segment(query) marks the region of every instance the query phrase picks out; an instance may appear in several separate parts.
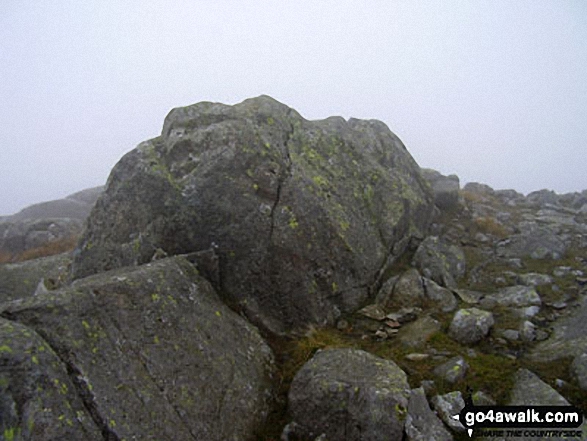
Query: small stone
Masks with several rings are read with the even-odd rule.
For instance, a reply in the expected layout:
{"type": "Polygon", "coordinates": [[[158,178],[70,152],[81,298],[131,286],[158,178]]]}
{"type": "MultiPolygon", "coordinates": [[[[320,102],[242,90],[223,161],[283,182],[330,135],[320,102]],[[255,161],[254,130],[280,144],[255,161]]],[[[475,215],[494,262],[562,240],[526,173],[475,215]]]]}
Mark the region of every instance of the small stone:
{"type": "Polygon", "coordinates": [[[496,402],[491,396],[487,394],[482,391],[476,391],[472,396],[472,400],[474,404],[474,405],[479,406],[493,406],[497,403],[496,402]]]}
{"type": "Polygon", "coordinates": [[[536,331],[536,338],[535,336],[536,341],[543,341],[549,338],[549,334],[543,330],[539,329],[537,330],[536,331]]]}
{"type": "Polygon", "coordinates": [[[397,328],[401,327],[401,324],[397,321],[388,319],[384,322],[387,327],[392,328],[397,328]]]}
{"type": "Polygon", "coordinates": [[[406,359],[410,361],[422,361],[427,359],[430,358],[430,354],[420,353],[410,353],[405,356],[406,359]]]}
{"type": "Polygon", "coordinates": [[[475,308],[469,309],[462,309],[457,312],[452,321],[449,330],[449,336],[455,340],[463,344],[472,344],[477,342],[484,338],[489,332],[490,328],[494,325],[493,313],[475,308]]]}
{"type": "Polygon", "coordinates": [[[532,322],[528,321],[524,321],[521,326],[520,329],[520,337],[522,341],[529,342],[534,341],[536,338],[536,327],[532,322]]]}
{"type": "Polygon", "coordinates": [[[463,357],[457,356],[438,366],[433,370],[433,374],[452,384],[464,378],[469,367],[463,357]]]}
{"type": "Polygon", "coordinates": [[[478,304],[481,299],[483,298],[484,294],[480,292],[469,290],[468,290],[459,289],[454,291],[457,296],[464,302],[470,304],[478,304]]]}
{"type": "Polygon", "coordinates": [[[343,331],[349,328],[349,326],[350,326],[348,321],[344,319],[340,319],[337,323],[336,327],[337,327],[338,330],[343,331]]]}
{"type": "Polygon", "coordinates": [[[508,329],[504,331],[503,330],[502,335],[506,340],[511,341],[518,341],[519,339],[519,332],[516,330],[510,329],[508,329]]]}
{"type": "Polygon", "coordinates": [[[434,409],[445,424],[454,431],[461,432],[465,432],[464,426],[458,421],[451,418],[455,415],[459,414],[461,410],[466,406],[460,391],[455,391],[442,395],[438,395],[432,398],[431,403],[434,409]]]}
{"type": "Polygon", "coordinates": [[[379,321],[384,320],[386,316],[385,312],[381,306],[377,304],[370,304],[359,310],[358,313],[366,317],[379,321]]]}
{"type": "Polygon", "coordinates": [[[563,277],[567,275],[571,272],[572,268],[568,266],[558,266],[560,267],[556,267],[553,271],[553,275],[556,277],[563,277]]]}
{"type": "Polygon", "coordinates": [[[385,331],[389,337],[391,337],[396,335],[400,332],[399,331],[398,329],[386,328],[385,331]]]}
{"type": "Polygon", "coordinates": [[[378,339],[385,340],[389,337],[388,336],[387,332],[386,332],[382,330],[379,330],[375,332],[375,335],[378,339]]]}
{"type": "Polygon", "coordinates": [[[528,286],[541,286],[545,285],[552,284],[552,279],[549,275],[536,273],[527,273],[525,274],[521,274],[518,278],[521,284],[528,286]]]}

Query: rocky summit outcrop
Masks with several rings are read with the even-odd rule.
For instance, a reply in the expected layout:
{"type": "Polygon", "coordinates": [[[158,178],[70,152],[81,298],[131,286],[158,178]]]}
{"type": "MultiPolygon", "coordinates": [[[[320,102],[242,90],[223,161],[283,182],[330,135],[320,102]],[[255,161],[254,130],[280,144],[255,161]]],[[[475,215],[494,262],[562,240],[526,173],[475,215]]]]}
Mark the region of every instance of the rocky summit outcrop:
{"type": "Polygon", "coordinates": [[[0,432],[5,439],[66,440],[240,440],[255,439],[269,412],[272,395],[273,355],[255,328],[221,302],[209,283],[198,275],[194,267],[182,257],[173,257],[135,268],[124,268],[76,281],[71,287],[0,305],[0,432]]]}
{"type": "Polygon", "coordinates": [[[139,265],[150,261],[158,249],[170,255],[211,249],[217,255],[219,264],[219,289],[230,304],[245,311],[251,320],[276,333],[305,328],[309,324],[332,324],[341,313],[354,310],[376,291],[386,270],[404,251],[413,237],[423,237],[434,205],[430,188],[421,175],[418,166],[399,139],[381,121],[334,118],[317,121],[307,121],[294,110],[265,95],[233,106],[205,102],[172,110],[166,118],[161,136],[143,143],[122,158],[110,174],[105,192],[88,218],[87,228],[74,255],[73,278],[78,278],[125,265],[139,265]]]}

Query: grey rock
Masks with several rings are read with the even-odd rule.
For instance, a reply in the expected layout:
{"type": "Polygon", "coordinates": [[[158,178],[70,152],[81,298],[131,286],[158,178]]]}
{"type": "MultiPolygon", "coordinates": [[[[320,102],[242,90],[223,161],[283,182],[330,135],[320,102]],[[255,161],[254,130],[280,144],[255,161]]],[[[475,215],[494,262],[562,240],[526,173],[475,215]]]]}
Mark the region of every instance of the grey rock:
{"type": "Polygon", "coordinates": [[[552,284],[553,280],[551,276],[545,274],[533,273],[527,273],[525,274],[520,274],[518,277],[521,284],[528,286],[540,286],[552,284]]]}
{"type": "Polygon", "coordinates": [[[485,294],[477,291],[461,289],[454,290],[454,292],[459,298],[461,300],[466,303],[471,304],[478,304],[484,296],[485,294]]]}
{"type": "Polygon", "coordinates": [[[50,281],[52,285],[58,286],[66,280],[68,274],[67,271],[71,261],[71,257],[69,253],[56,255],[17,263],[0,264],[0,303],[17,299],[31,297],[35,292],[41,279],[45,280],[45,284],[50,281]]]}
{"type": "MultiPolygon", "coordinates": [[[[222,303],[208,282],[199,276],[192,265],[183,258],[176,257],[133,268],[125,268],[75,281],[72,287],[1,305],[0,314],[30,332],[43,336],[45,348],[57,354],[56,360],[38,358],[39,366],[45,371],[58,368],[67,375],[69,383],[58,381],[61,390],[74,393],[83,404],[72,409],[90,409],[91,418],[84,417],[109,439],[175,440],[180,439],[222,440],[251,439],[266,419],[272,394],[273,355],[256,329],[222,303]]],[[[62,395],[55,402],[55,411],[67,407],[68,395],[62,395]]],[[[35,383],[35,370],[23,376],[23,381],[35,383]]],[[[62,421],[57,414],[50,423],[56,430],[62,421]]],[[[85,439],[73,435],[58,438],[42,437],[37,439],[85,439]]],[[[24,430],[29,421],[21,418],[18,429],[24,430]]],[[[24,394],[28,389],[18,386],[18,394],[24,394]]]]}
{"type": "Polygon", "coordinates": [[[518,341],[520,338],[520,334],[518,330],[508,329],[507,329],[502,332],[501,331],[501,336],[505,339],[509,341],[518,341]]]}
{"type": "Polygon", "coordinates": [[[395,285],[399,278],[399,276],[393,276],[386,280],[381,287],[377,293],[375,300],[376,303],[380,305],[387,305],[391,304],[391,300],[393,295],[393,290],[395,285]]]}
{"type": "Polygon", "coordinates": [[[517,307],[534,306],[538,306],[542,303],[540,297],[534,288],[530,286],[517,285],[515,286],[507,287],[500,290],[496,293],[492,294],[492,297],[496,300],[499,305],[517,307]]]}
{"type": "Polygon", "coordinates": [[[442,287],[432,280],[426,278],[422,278],[426,298],[433,302],[442,312],[449,312],[455,310],[458,305],[458,303],[452,291],[442,287]]]}
{"type": "Polygon", "coordinates": [[[525,342],[530,342],[535,340],[536,338],[536,326],[531,322],[526,320],[522,324],[519,331],[520,335],[520,338],[525,342]]]}
{"type": "Polygon", "coordinates": [[[86,219],[95,203],[98,198],[104,190],[103,186],[86,189],[68,196],[66,198],[34,204],[23,209],[17,213],[7,216],[2,217],[2,222],[7,222],[16,223],[27,220],[41,220],[55,218],[65,218],[74,219],[82,221],[86,219]]]}
{"type": "Polygon", "coordinates": [[[423,301],[425,298],[425,293],[422,279],[419,273],[416,269],[409,269],[401,275],[395,284],[393,290],[393,294],[388,305],[385,306],[388,308],[397,308],[418,306],[422,306],[423,301]]]}
{"type": "Polygon", "coordinates": [[[406,325],[401,328],[401,331],[398,337],[399,341],[405,346],[414,348],[423,346],[430,337],[441,329],[441,325],[439,321],[427,315],[417,319],[417,320],[406,325]]]}
{"type": "Polygon", "coordinates": [[[436,170],[428,169],[422,169],[422,176],[428,181],[432,188],[435,203],[441,210],[454,210],[460,207],[460,185],[458,176],[454,175],[445,176],[436,170]]]}
{"type": "Polygon", "coordinates": [[[77,237],[81,233],[83,225],[83,221],[78,219],[66,218],[47,218],[43,219],[26,219],[16,222],[4,222],[0,223],[0,251],[4,254],[12,256],[16,256],[28,250],[50,244],[55,242],[77,237]]]}
{"type": "Polygon", "coordinates": [[[415,253],[413,263],[423,276],[433,280],[440,285],[449,288],[456,288],[456,281],[463,276],[466,268],[465,261],[465,256],[462,250],[458,247],[454,245],[450,245],[442,241],[438,237],[432,236],[428,236],[420,245],[415,253]]]}
{"type": "Polygon", "coordinates": [[[472,193],[488,196],[493,195],[495,194],[495,190],[489,186],[488,185],[475,182],[468,182],[463,188],[463,190],[472,193]]]}
{"type": "Polygon", "coordinates": [[[407,417],[405,423],[405,432],[408,441],[428,441],[432,440],[439,441],[449,441],[453,440],[452,435],[446,429],[435,413],[431,410],[425,395],[424,389],[421,387],[416,389],[412,389],[409,400],[407,417]]]}
{"type": "Polygon", "coordinates": [[[496,405],[496,401],[489,395],[482,391],[476,391],[476,392],[472,394],[472,400],[475,406],[492,406],[496,405]]]}
{"type": "Polygon", "coordinates": [[[294,110],[265,95],[233,106],[206,102],[172,110],[165,120],[161,136],[142,143],[122,158],[111,172],[105,191],[90,215],[74,261],[73,274],[74,279],[118,267],[148,262],[157,247],[172,255],[215,248],[219,258],[222,293],[227,302],[242,310],[251,320],[275,333],[302,332],[309,325],[333,324],[340,314],[355,311],[377,289],[385,272],[404,251],[412,238],[423,238],[434,206],[430,188],[421,175],[418,166],[399,139],[382,122],[333,117],[319,121],[307,121],[294,110]]]}
{"type": "Polygon", "coordinates": [[[475,308],[468,309],[460,309],[454,316],[449,329],[449,336],[455,340],[463,344],[471,344],[476,343],[485,337],[489,332],[494,323],[493,313],[475,308]]]}
{"type": "Polygon", "coordinates": [[[513,235],[498,244],[498,255],[504,257],[530,257],[534,259],[560,259],[566,251],[567,246],[563,240],[554,232],[550,229],[544,227],[534,226],[518,234],[513,235]]]}
{"type": "Polygon", "coordinates": [[[464,426],[458,421],[451,418],[455,415],[459,414],[461,410],[466,406],[460,391],[455,391],[442,395],[438,395],[432,398],[431,403],[434,409],[445,424],[450,428],[456,432],[464,432],[465,430],[464,426]]]}
{"type": "Polygon", "coordinates": [[[455,383],[460,380],[464,378],[468,370],[469,366],[462,356],[457,356],[450,359],[446,362],[436,367],[433,371],[434,375],[441,378],[449,383],[455,383]]]}
{"type": "Polygon", "coordinates": [[[515,376],[515,381],[510,400],[509,405],[522,405],[529,406],[533,405],[550,406],[569,406],[568,401],[564,398],[550,386],[542,381],[536,374],[526,369],[519,369],[515,376]]]}
{"type": "Polygon", "coordinates": [[[0,432],[3,440],[87,440],[98,441],[104,439],[99,429],[81,398],[76,392],[77,383],[84,380],[69,376],[66,368],[50,345],[37,333],[19,323],[0,318],[0,432]]]}
{"type": "Polygon", "coordinates": [[[360,350],[344,349],[329,349],[317,353],[295,376],[288,395],[289,410],[295,424],[296,435],[304,439],[312,439],[322,434],[326,434],[326,439],[340,440],[400,440],[402,436],[410,392],[405,373],[392,361],[379,358],[360,350]]]}
{"type": "Polygon", "coordinates": [[[587,391],[587,351],[575,356],[570,368],[571,374],[577,381],[579,385],[582,390],[587,391]]]}
{"type": "Polygon", "coordinates": [[[547,204],[558,204],[558,195],[552,190],[543,189],[529,193],[526,197],[526,200],[530,203],[535,205],[540,206],[547,204]]]}

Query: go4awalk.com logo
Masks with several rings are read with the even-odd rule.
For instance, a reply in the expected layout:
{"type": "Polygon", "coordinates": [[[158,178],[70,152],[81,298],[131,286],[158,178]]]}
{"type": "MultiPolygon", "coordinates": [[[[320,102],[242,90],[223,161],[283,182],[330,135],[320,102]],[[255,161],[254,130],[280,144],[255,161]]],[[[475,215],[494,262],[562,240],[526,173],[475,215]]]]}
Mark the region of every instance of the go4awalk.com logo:
{"type": "Polygon", "coordinates": [[[583,424],[583,415],[580,409],[573,406],[477,406],[467,403],[458,415],[453,415],[454,419],[459,421],[465,428],[469,436],[472,437],[474,429],[499,429],[500,436],[551,437],[582,438],[581,430],[577,430],[583,424]]]}

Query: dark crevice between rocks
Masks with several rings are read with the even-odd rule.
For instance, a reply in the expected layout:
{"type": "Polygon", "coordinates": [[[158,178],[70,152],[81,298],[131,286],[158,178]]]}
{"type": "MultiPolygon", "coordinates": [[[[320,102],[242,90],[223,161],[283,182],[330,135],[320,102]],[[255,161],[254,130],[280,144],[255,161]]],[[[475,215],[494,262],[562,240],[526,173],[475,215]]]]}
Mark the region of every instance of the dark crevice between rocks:
{"type": "MultiPolygon", "coordinates": [[[[292,175],[292,162],[289,148],[289,144],[294,135],[295,129],[294,125],[292,124],[284,142],[285,158],[284,157],[286,168],[285,172],[280,172],[280,175],[278,179],[276,195],[274,202],[271,208],[270,217],[269,244],[271,246],[275,225],[275,212],[280,202],[282,190],[286,181],[292,175]]],[[[288,114],[290,117],[291,111],[288,114]]]]}
{"type": "MultiPolygon", "coordinates": [[[[86,382],[82,373],[68,357],[65,351],[58,348],[44,332],[32,329],[39,335],[57,356],[66,369],[66,371],[76,390],[77,394],[80,398],[84,407],[101,433],[104,441],[121,441],[117,434],[110,429],[105,418],[100,413],[91,390],[86,382]]],[[[0,316],[7,320],[19,323],[15,316],[9,312],[5,311],[0,316]]]]}

